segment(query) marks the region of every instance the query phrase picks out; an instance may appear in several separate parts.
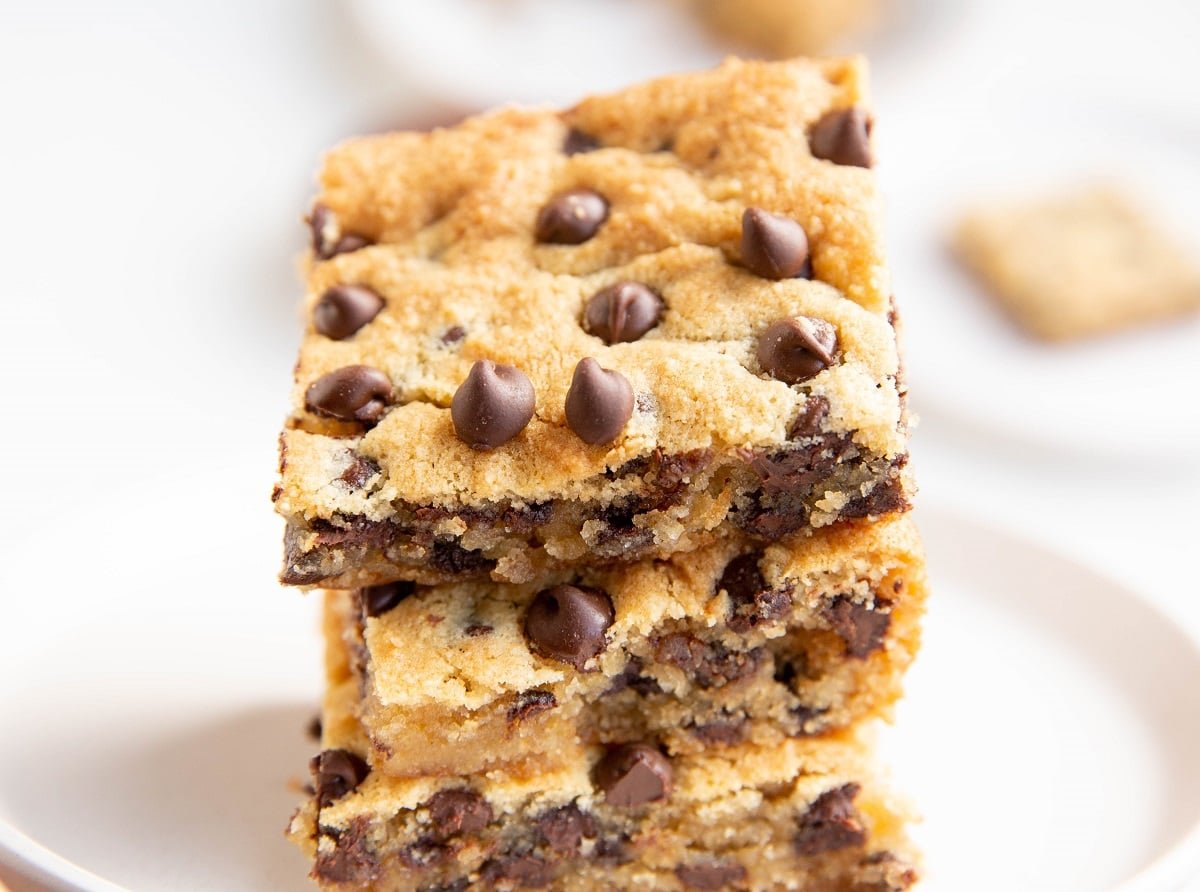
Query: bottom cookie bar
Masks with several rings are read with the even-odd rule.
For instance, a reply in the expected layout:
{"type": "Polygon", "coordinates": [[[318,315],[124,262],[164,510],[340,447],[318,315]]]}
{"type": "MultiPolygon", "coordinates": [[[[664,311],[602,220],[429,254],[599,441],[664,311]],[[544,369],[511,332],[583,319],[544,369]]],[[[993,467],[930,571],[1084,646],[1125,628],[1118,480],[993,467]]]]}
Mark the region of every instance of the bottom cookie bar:
{"type": "Polygon", "coordinates": [[[288,835],[314,859],[313,878],[326,890],[441,890],[490,889],[819,890],[825,892],[900,892],[916,882],[916,870],[904,832],[904,813],[873,787],[864,742],[850,735],[789,741],[766,747],[747,744],[669,758],[651,741],[614,747],[580,746],[549,768],[535,760],[496,771],[457,776],[396,778],[370,766],[368,740],[356,720],[357,682],[347,671],[348,653],[336,647],[330,653],[331,682],[324,715],[323,751],[313,762],[314,792],[291,821],[288,835]]]}

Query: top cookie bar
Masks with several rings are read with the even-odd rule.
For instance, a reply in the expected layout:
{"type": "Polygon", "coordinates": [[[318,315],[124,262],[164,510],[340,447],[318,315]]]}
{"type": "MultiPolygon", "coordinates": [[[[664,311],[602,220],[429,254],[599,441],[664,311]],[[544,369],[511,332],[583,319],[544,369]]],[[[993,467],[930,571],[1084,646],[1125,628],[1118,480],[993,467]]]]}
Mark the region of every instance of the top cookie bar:
{"type": "Polygon", "coordinates": [[[908,506],[907,432],[890,288],[882,253],[862,61],[730,62],[708,72],[660,79],[559,112],[508,108],[433,133],[376,136],[350,141],[328,155],[312,215],[313,249],[307,271],[307,332],[297,365],[292,412],[281,440],[281,480],[273,499],[288,523],[284,581],[346,588],[405,578],[431,583],[477,574],[520,583],[555,565],[655,557],[693,548],[734,529],[768,539],[839,521],[903,510],[908,506]]]}

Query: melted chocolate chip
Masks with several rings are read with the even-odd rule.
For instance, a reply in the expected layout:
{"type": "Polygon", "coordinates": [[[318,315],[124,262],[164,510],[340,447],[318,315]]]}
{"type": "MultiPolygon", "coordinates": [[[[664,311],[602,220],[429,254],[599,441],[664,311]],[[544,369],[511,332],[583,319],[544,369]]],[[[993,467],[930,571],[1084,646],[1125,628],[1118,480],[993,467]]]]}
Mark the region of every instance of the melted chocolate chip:
{"type": "Polygon", "coordinates": [[[814,855],[862,844],[866,837],[866,831],[852,803],[859,791],[859,785],[851,783],[822,794],[799,820],[799,829],[794,841],[795,850],[801,855],[814,855]]]}
{"type": "Polygon", "coordinates": [[[415,584],[408,581],[396,581],[396,582],[366,587],[359,590],[362,607],[367,617],[377,617],[389,611],[415,592],[415,584]]]}
{"type": "Polygon", "coordinates": [[[791,592],[769,588],[759,568],[762,552],[752,552],[733,559],[727,566],[718,584],[718,591],[725,590],[731,600],[732,610],[728,624],[733,631],[744,634],[762,625],[776,622],[786,616],[792,604],[791,592]]]}
{"type": "Polygon", "coordinates": [[[744,717],[733,719],[715,721],[692,726],[690,730],[692,735],[709,746],[720,745],[729,745],[740,743],[744,737],[746,721],[744,717]]]}
{"type": "Polygon", "coordinates": [[[484,864],[480,871],[480,878],[488,889],[495,888],[500,884],[513,884],[520,888],[541,888],[550,884],[554,878],[554,870],[553,866],[537,856],[528,854],[512,854],[491,859],[484,864]]]}
{"type": "Polygon", "coordinates": [[[368,817],[353,818],[345,830],[322,829],[322,836],[333,841],[333,850],[323,847],[318,849],[312,877],[327,883],[348,884],[359,887],[369,887],[378,876],[379,870],[378,857],[369,841],[371,822],[368,817]]]}
{"type": "Polygon", "coordinates": [[[665,310],[665,302],[659,294],[644,284],[633,281],[621,281],[600,290],[590,297],[584,309],[583,328],[608,344],[636,341],[658,324],[665,310]]]}
{"type": "Polygon", "coordinates": [[[824,723],[819,720],[829,711],[829,707],[819,707],[800,704],[788,709],[789,714],[794,717],[796,724],[795,736],[801,737],[813,735],[822,732],[824,723]]]}
{"type": "Polygon", "coordinates": [[[584,838],[594,839],[598,832],[597,822],[592,815],[582,812],[574,803],[544,813],[536,819],[537,830],[546,844],[557,853],[569,856],[577,853],[584,838]]]}
{"type": "Polygon", "coordinates": [[[577,245],[587,241],[593,237],[607,218],[609,206],[605,198],[594,191],[586,189],[577,189],[555,195],[540,210],[536,223],[536,237],[539,242],[552,244],[577,245]]]}
{"type": "Polygon", "coordinates": [[[633,392],[628,380],[619,372],[602,368],[595,359],[588,357],[577,363],[565,402],[566,421],[571,430],[590,446],[611,443],[619,436],[632,414],[633,406],[633,392]]]}
{"type": "Polygon", "coordinates": [[[493,626],[485,624],[474,623],[464,628],[464,634],[468,637],[481,637],[491,634],[494,630],[493,626]]]}
{"type": "Polygon", "coordinates": [[[518,693],[515,704],[507,710],[507,720],[512,723],[524,721],[534,716],[557,707],[557,699],[551,691],[532,689],[518,693]]]}
{"type": "Polygon", "coordinates": [[[569,156],[593,151],[601,147],[601,143],[595,138],[575,128],[570,128],[563,142],[563,152],[569,156]]]}
{"type": "Polygon", "coordinates": [[[806,233],[799,223],[788,217],[770,213],[760,208],[750,207],[743,213],[741,249],[743,264],[752,272],[761,277],[776,280],[795,277],[804,272],[809,250],[806,233]]]}
{"type": "Polygon", "coordinates": [[[535,405],[535,395],[531,382],[522,371],[512,366],[482,360],[474,363],[467,378],[454,394],[451,404],[451,415],[456,432],[460,439],[476,449],[496,448],[514,438],[526,427],[533,416],[535,405]]]}
{"type": "Polygon", "coordinates": [[[769,326],[759,339],[756,357],[763,370],[775,378],[789,384],[794,384],[813,377],[832,363],[837,341],[836,330],[827,321],[805,316],[780,319],[769,326]]]}
{"type": "Polygon", "coordinates": [[[432,796],[425,804],[429,812],[432,832],[435,839],[441,841],[466,833],[474,833],[481,830],[491,822],[493,815],[492,808],[483,797],[471,790],[458,789],[440,791],[432,796]]]}
{"type": "Polygon", "coordinates": [[[668,797],[672,787],[673,773],[670,761],[657,748],[644,744],[627,744],[609,750],[593,769],[593,782],[605,794],[605,803],[616,806],[636,806],[668,797]]]}
{"type": "Polygon", "coordinates": [[[525,620],[524,632],[533,650],[544,657],[563,661],[582,671],[587,661],[603,651],[607,645],[605,633],[614,620],[614,610],[610,597],[602,590],[566,585],[558,585],[540,592],[529,607],[525,620]]]}
{"type": "Polygon", "coordinates": [[[356,421],[365,424],[375,424],[382,416],[393,399],[393,388],[387,376],[377,369],[363,365],[353,365],[338,369],[319,378],[310,385],[306,393],[306,408],[313,413],[346,421],[356,421]]]}
{"type": "Polygon", "coordinates": [[[833,629],[845,642],[847,654],[853,658],[862,659],[881,647],[890,625],[891,614],[877,612],[868,606],[856,602],[845,596],[841,596],[833,601],[824,611],[824,615],[833,629]]]}
{"type": "Polygon", "coordinates": [[[337,285],[325,291],[314,306],[313,321],[315,329],[321,334],[338,341],[351,337],[377,316],[384,306],[384,300],[377,292],[365,286],[357,285],[337,285]]]}
{"type": "Polygon", "coordinates": [[[662,689],[655,678],[642,674],[643,666],[641,660],[636,657],[632,657],[620,674],[613,677],[609,687],[604,694],[615,694],[627,689],[631,689],[643,696],[656,693],[661,693],[662,689]]]}
{"type": "Polygon", "coordinates": [[[369,769],[365,761],[353,753],[342,749],[324,750],[310,761],[319,807],[326,807],[356,789],[368,775],[369,769]]]}
{"type": "Polygon", "coordinates": [[[702,688],[708,689],[735,682],[754,674],[763,661],[763,652],[759,647],[749,651],[731,651],[719,642],[707,643],[693,636],[683,633],[676,633],[653,639],[655,659],[674,665],[680,669],[702,688]]]}
{"type": "Polygon", "coordinates": [[[873,123],[869,116],[861,109],[854,107],[830,111],[814,124],[809,134],[810,149],[814,157],[831,161],[836,164],[868,168],[872,166],[870,135],[873,123]]]}
{"type": "Polygon", "coordinates": [[[454,325],[447,329],[441,337],[442,344],[452,345],[462,341],[466,334],[465,328],[460,325],[454,325]]]}
{"type": "Polygon", "coordinates": [[[679,865],[674,873],[685,887],[706,892],[716,892],[727,889],[736,884],[743,882],[746,877],[746,869],[739,864],[713,862],[701,864],[679,865]]]}

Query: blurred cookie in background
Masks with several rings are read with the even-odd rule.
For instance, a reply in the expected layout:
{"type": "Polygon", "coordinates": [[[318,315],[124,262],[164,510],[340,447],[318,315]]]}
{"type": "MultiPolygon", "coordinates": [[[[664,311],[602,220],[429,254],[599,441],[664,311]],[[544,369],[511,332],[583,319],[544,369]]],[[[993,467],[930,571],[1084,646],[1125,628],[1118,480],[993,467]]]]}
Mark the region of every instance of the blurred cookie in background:
{"type": "Polygon", "coordinates": [[[804,54],[820,54],[842,39],[865,30],[877,21],[886,0],[688,0],[695,12],[713,29],[726,38],[750,50],[770,56],[783,57],[804,54]]]}
{"type": "Polygon", "coordinates": [[[1101,334],[1200,310],[1200,271],[1167,231],[1116,185],[1098,183],[1009,203],[981,206],[963,216],[952,239],[955,252],[1024,331],[1046,340],[1058,341],[1101,334]]]}

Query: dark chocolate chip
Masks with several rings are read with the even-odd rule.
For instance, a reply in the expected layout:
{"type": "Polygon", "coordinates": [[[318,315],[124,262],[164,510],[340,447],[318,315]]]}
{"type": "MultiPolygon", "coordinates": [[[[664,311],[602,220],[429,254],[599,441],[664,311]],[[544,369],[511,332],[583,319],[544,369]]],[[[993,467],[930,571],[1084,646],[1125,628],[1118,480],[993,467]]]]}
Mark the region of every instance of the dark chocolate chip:
{"type": "Polygon", "coordinates": [[[762,552],[751,552],[733,558],[726,566],[717,584],[717,591],[726,591],[733,602],[742,602],[750,600],[759,592],[766,588],[766,582],[759,568],[759,562],[762,557],[762,552]]]}
{"type": "Polygon", "coordinates": [[[746,719],[743,717],[735,720],[720,720],[692,726],[690,730],[692,735],[709,746],[720,745],[729,745],[740,743],[744,738],[746,719]]]}
{"type": "Polygon", "coordinates": [[[316,741],[320,741],[322,734],[322,716],[318,714],[312,717],[306,727],[306,732],[307,736],[316,741]]]}
{"type": "Polygon", "coordinates": [[[593,816],[582,811],[574,803],[541,814],[536,820],[537,829],[546,844],[556,853],[569,855],[577,853],[584,838],[591,839],[597,835],[598,829],[597,822],[593,816]]]}
{"type": "Polygon", "coordinates": [[[746,209],[743,215],[741,249],[743,265],[760,277],[777,280],[795,277],[803,271],[808,257],[808,241],[805,231],[799,223],[788,217],[771,213],[760,208],[752,207],[746,209]]]}
{"type": "Polygon", "coordinates": [[[569,156],[593,151],[601,147],[601,143],[595,138],[576,128],[571,128],[564,139],[563,152],[569,156]]]}
{"type": "Polygon", "coordinates": [[[533,650],[544,657],[563,661],[582,671],[587,661],[603,651],[607,645],[605,633],[614,620],[614,610],[610,597],[602,590],[566,585],[558,585],[540,592],[529,607],[525,620],[524,632],[533,650]]]}
{"type": "Polygon", "coordinates": [[[552,865],[537,856],[528,854],[514,854],[494,858],[484,863],[480,871],[480,878],[485,888],[492,889],[503,883],[505,888],[512,884],[519,888],[541,888],[550,884],[554,878],[554,869],[552,865]]]}
{"type": "Polygon", "coordinates": [[[837,343],[836,331],[832,325],[823,320],[805,316],[783,318],[771,324],[760,337],[757,350],[757,359],[762,369],[773,377],[788,384],[794,384],[811,378],[831,364],[837,343]]]}
{"type": "Polygon", "coordinates": [[[808,397],[804,406],[789,428],[788,435],[789,440],[800,440],[820,435],[822,431],[822,426],[830,409],[829,400],[823,396],[817,395],[808,397]]]}
{"type": "Polygon", "coordinates": [[[496,565],[496,561],[477,551],[470,550],[453,541],[443,540],[436,540],[427,554],[426,559],[431,568],[453,575],[480,575],[490,572],[496,565]]]}
{"type": "Polygon", "coordinates": [[[890,625],[891,617],[889,613],[881,613],[863,604],[857,603],[844,595],[834,600],[824,611],[824,615],[833,629],[845,642],[847,654],[853,658],[862,659],[881,647],[890,625]]]}
{"type": "Polygon", "coordinates": [[[326,807],[356,789],[368,775],[369,769],[365,761],[353,753],[342,749],[324,750],[311,760],[310,766],[315,782],[319,807],[326,807]]]}
{"type": "Polygon", "coordinates": [[[536,223],[536,237],[539,242],[555,244],[578,245],[592,238],[607,218],[609,206],[605,198],[594,191],[586,189],[576,189],[554,195],[540,210],[536,223]]]}
{"type": "Polygon", "coordinates": [[[452,345],[462,341],[466,334],[466,329],[460,325],[454,325],[447,329],[442,335],[441,340],[445,345],[452,345]]]}
{"type": "Polygon", "coordinates": [[[702,892],[716,892],[727,889],[745,880],[747,873],[744,867],[735,863],[712,862],[704,864],[679,865],[674,872],[684,886],[690,889],[702,890],[702,892]]]}
{"type": "Polygon", "coordinates": [[[520,433],[534,416],[535,394],[530,380],[521,370],[509,365],[497,364],[490,360],[482,360],[474,363],[467,377],[454,394],[451,405],[451,415],[457,436],[475,449],[494,448],[504,444],[520,433]]]}
{"type": "Polygon", "coordinates": [[[633,657],[629,661],[621,673],[613,677],[609,687],[604,694],[615,694],[627,689],[631,689],[643,696],[656,693],[661,693],[662,689],[655,678],[642,674],[643,665],[640,659],[633,657]]]}
{"type": "Polygon", "coordinates": [[[866,831],[852,803],[859,791],[859,785],[851,783],[827,792],[819,796],[800,819],[798,832],[794,839],[795,850],[801,855],[814,855],[862,844],[866,837],[866,831]]]}
{"type": "Polygon", "coordinates": [[[338,341],[351,337],[377,316],[384,306],[384,299],[374,290],[362,285],[337,285],[325,291],[316,303],[313,312],[314,327],[321,334],[338,341]]]}
{"type": "Polygon", "coordinates": [[[359,888],[369,888],[378,877],[380,867],[378,857],[370,843],[369,836],[372,825],[370,818],[360,816],[352,819],[345,829],[337,830],[322,828],[322,836],[333,841],[333,848],[318,847],[312,877],[326,883],[345,884],[359,888]]]}
{"type": "Polygon", "coordinates": [[[868,168],[872,166],[870,135],[873,123],[870,117],[860,108],[853,107],[828,112],[814,124],[809,134],[810,149],[814,157],[831,161],[836,164],[868,168]]]}
{"type": "Polygon", "coordinates": [[[583,358],[577,365],[565,401],[566,420],[571,430],[585,442],[591,445],[607,444],[615,440],[621,433],[632,414],[634,400],[632,389],[627,379],[619,372],[602,368],[595,358],[583,358]]]}
{"type": "Polygon", "coordinates": [[[398,581],[390,583],[360,588],[360,596],[363,609],[367,617],[377,617],[391,610],[415,591],[415,584],[409,581],[398,581]]]}
{"type": "Polygon", "coordinates": [[[665,302],[659,294],[644,284],[633,281],[621,281],[599,290],[586,303],[583,318],[583,328],[608,344],[636,341],[658,324],[665,310],[665,302]]]}
{"type": "Polygon", "coordinates": [[[674,633],[653,639],[655,648],[654,655],[658,661],[671,664],[679,668],[701,687],[706,689],[723,686],[740,680],[754,674],[765,658],[761,648],[744,651],[730,650],[719,642],[707,643],[693,636],[683,633],[674,633]]]}
{"type": "Polygon", "coordinates": [[[313,382],[306,391],[306,408],[314,413],[347,421],[356,421],[366,424],[373,424],[382,417],[393,397],[393,388],[387,376],[377,369],[363,365],[351,365],[332,371],[313,382]]]}
{"type": "Polygon", "coordinates": [[[673,773],[670,761],[656,748],[643,744],[627,744],[609,750],[593,769],[593,781],[605,795],[605,803],[616,806],[635,806],[662,799],[670,795],[672,785],[673,773]]]}
{"type": "Polygon", "coordinates": [[[557,707],[557,699],[551,691],[532,689],[518,693],[515,704],[506,712],[508,721],[514,723],[524,721],[534,716],[557,707]]]}
{"type": "Polygon", "coordinates": [[[370,479],[381,472],[381,466],[373,460],[355,453],[351,453],[351,462],[338,479],[352,489],[360,489],[365,486],[370,479]]]}
{"type": "Polygon", "coordinates": [[[310,229],[313,254],[320,260],[327,260],[336,255],[355,251],[372,244],[371,240],[361,234],[353,233],[340,234],[335,216],[329,208],[322,204],[316,204],[308,219],[310,229]]]}
{"type": "Polygon", "coordinates": [[[485,624],[474,623],[464,628],[464,634],[469,637],[479,637],[488,635],[494,630],[492,626],[485,624]]]}
{"type": "Polygon", "coordinates": [[[791,605],[790,591],[770,589],[759,568],[762,552],[753,552],[734,558],[726,567],[716,589],[727,591],[733,608],[727,625],[734,631],[742,635],[762,625],[778,621],[786,615],[791,605]]]}
{"type": "Polygon", "coordinates": [[[484,798],[474,791],[462,789],[440,791],[432,796],[425,804],[429,811],[432,832],[436,840],[445,840],[461,834],[479,832],[492,821],[493,812],[491,807],[484,798]]]}

